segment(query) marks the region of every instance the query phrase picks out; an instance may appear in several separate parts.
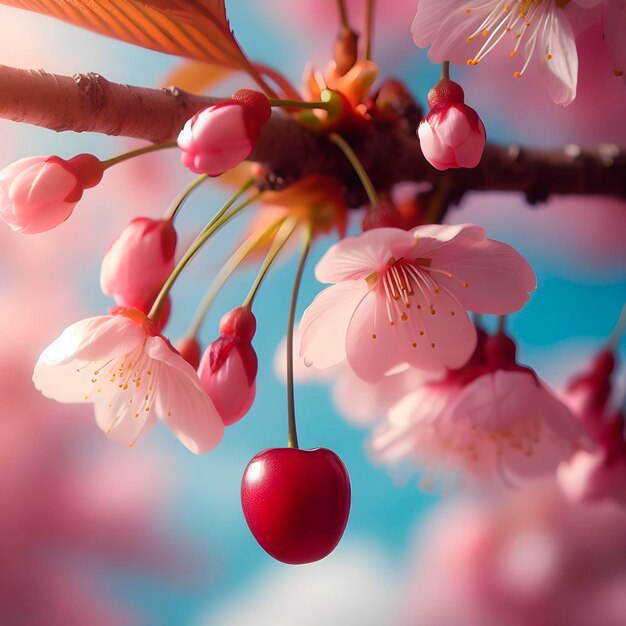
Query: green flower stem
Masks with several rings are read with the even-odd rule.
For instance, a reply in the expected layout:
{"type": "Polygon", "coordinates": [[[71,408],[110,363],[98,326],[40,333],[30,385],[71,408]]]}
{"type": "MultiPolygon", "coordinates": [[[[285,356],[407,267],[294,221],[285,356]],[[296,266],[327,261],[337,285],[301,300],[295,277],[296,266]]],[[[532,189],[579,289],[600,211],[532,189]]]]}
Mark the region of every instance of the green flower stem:
{"type": "Polygon", "coordinates": [[[196,238],[179,261],[158,294],[147,317],[154,320],[158,319],[163,305],[168,294],[176,280],[180,274],[189,262],[215,232],[216,232],[231,219],[251,203],[258,199],[262,192],[255,194],[233,209],[228,212],[227,211],[242,194],[245,186],[243,186],[233,196],[219,211],[196,238]]]}
{"type": "Polygon", "coordinates": [[[329,102],[315,101],[317,102],[311,102],[296,100],[271,98],[269,102],[272,107],[296,108],[301,109],[322,109],[330,111],[333,105],[329,102]]]}
{"type": "Polygon", "coordinates": [[[267,273],[280,251],[289,239],[294,231],[297,224],[297,219],[291,219],[287,221],[284,221],[274,239],[272,246],[267,254],[256,278],[244,302],[243,306],[250,308],[258,292],[259,288],[267,273]]]}
{"type": "Polygon", "coordinates": [[[195,179],[186,187],[181,191],[168,210],[166,214],[165,219],[173,220],[189,195],[203,182],[209,177],[207,174],[203,174],[195,179]]]}
{"type": "Polygon", "coordinates": [[[186,336],[191,337],[196,337],[208,312],[219,292],[230,277],[250,253],[268,237],[280,228],[287,218],[283,218],[272,225],[259,235],[252,234],[244,241],[220,270],[199,306],[197,311],[190,325],[186,336]]]}
{"type": "Polygon", "coordinates": [[[293,361],[293,349],[295,316],[297,300],[304,268],[311,247],[312,239],[312,230],[310,226],[305,233],[304,244],[297,269],[292,292],[289,313],[286,343],[287,359],[287,379],[288,413],[288,448],[299,448],[297,434],[295,412],[293,361]]]}
{"type": "Polygon", "coordinates": [[[177,142],[167,142],[169,143],[154,144],[133,150],[107,160],[101,161],[102,165],[105,170],[114,165],[141,155],[169,148],[177,147],[177,142]]]}
{"type": "Polygon", "coordinates": [[[372,208],[377,208],[379,204],[377,193],[367,173],[358,157],[348,143],[338,133],[331,133],[329,137],[330,141],[337,145],[342,151],[350,162],[358,176],[365,190],[372,208]]]}

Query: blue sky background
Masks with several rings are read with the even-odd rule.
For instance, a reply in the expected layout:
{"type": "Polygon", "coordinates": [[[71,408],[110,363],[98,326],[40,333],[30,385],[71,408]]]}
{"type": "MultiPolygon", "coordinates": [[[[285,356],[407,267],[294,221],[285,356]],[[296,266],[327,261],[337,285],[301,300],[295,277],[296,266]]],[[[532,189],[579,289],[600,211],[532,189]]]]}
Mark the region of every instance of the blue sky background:
{"type": "MultiPolygon", "coordinates": [[[[139,443],[164,453],[171,462],[174,494],[162,524],[176,528],[196,544],[207,565],[192,585],[171,586],[128,572],[103,572],[104,585],[153,626],[180,624],[222,626],[238,623],[236,613],[248,602],[259,602],[255,592],[268,582],[297,596],[286,580],[302,581],[302,585],[314,585],[326,577],[345,589],[345,595],[361,594],[345,611],[356,611],[371,583],[379,593],[370,593],[369,603],[391,611],[393,588],[400,592],[416,524],[441,496],[419,492],[416,479],[400,485],[382,468],[370,464],[363,446],[368,433],[351,426],[335,412],[329,390],[321,385],[299,386],[296,397],[300,441],[303,447],[329,447],[338,453],[350,470],[353,492],[352,512],[345,536],[337,551],[319,566],[293,568],[273,561],[257,545],[245,525],[239,503],[239,483],[246,464],[260,449],[286,445],[286,405],[284,385],[276,379],[272,365],[274,351],[285,332],[289,294],[295,266],[293,259],[273,270],[257,300],[255,313],[259,324],[255,344],[260,360],[257,401],[247,417],[227,430],[223,443],[214,451],[200,458],[189,453],[161,426],[139,443]],[[355,572],[372,570],[372,578],[360,582],[355,572]],[[346,564],[360,564],[356,571],[346,564]]],[[[522,359],[553,380],[562,381],[564,371],[583,367],[586,356],[607,337],[625,300],[626,274],[622,259],[614,270],[584,268],[552,255],[548,248],[538,249],[527,233],[506,221],[506,196],[497,212],[484,212],[489,234],[517,246],[531,262],[539,278],[539,287],[527,307],[512,319],[511,327],[519,339],[522,359]]],[[[61,73],[96,70],[113,81],[150,86],[158,84],[177,61],[93,35],[51,20],[0,7],[0,36],[13,39],[0,62],[19,65],[26,56],[38,67],[61,73]],[[27,29],[38,34],[35,43],[15,34],[27,29]]],[[[251,57],[274,64],[296,81],[315,44],[314,33],[305,46],[292,40],[254,2],[231,2],[227,4],[235,33],[251,57]]],[[[0,150],[4,163],[33,154],[58,153],[65,156],[87,150],[106,157],[124,150],[128,143],[110,138],[63,134],[4,123],[1,127],[8,137],[19,138],[19,150],[0,150]]],[[[176,306],[169,333],[173,338],[182,335],[215,264],[214,252],[200,257],[174,290],[176,306]]],[[[397,60],[394,70],[422,97],[437,77],[438,69],[429,65],[418,50],[397,60]]],[[[98,290],[99,258],[88,259],[70,279],[81,283],[85,296],[81,313],[98,315],[110,304],[98,290]]],[[[207,342],[214,338],[220,315],[241,302],[255,273],[249,270],[225,290],[207,324],[203,337],[207,342]]],[[[207,205],[217,207],[227,193],[215,184],[214,190],[199,192],[185,210],[180,223],[187,228],[204,220],[207,205]]],[[[325,246],[319,245],[310,259],[299,302],[300,313],[319,289],[311,273],[325,246]]],[[[131,194],[122,193],[119,202],[128,218],[140,214],[142,188],[140,184],[131,194]]],[[[190,179],[172,156],[172,189],[190,179]]],[[[100,453],[109,445],[94,426],[91,446],[100,453]]],[[[287,614],[292,604],[284,599],[284,624],[299,623],[287,614]]],[[[336,608],[336,622],[326,621],[327,626],[347,625],[336,608]]],[[[508,138],[509,127],[499,135],[490,128],[491,139],[508,138]]],[[[325,598],[320,590],[319,604],[339,602],[336,598],[325,598]]],[[[303,596],[316,593],[311,586],[302,589],[303,596]]],[[[170,196],[161,198],[163,211],[171,200],[170,196]]],[[[104,225],[104,232],[114,233],[116,227],[104,225]]],[[[397,34],[410,40],[408,23],[405,33],[397,34]]],[[[233,232],[223,238],[232,241],[233,232]]]]}

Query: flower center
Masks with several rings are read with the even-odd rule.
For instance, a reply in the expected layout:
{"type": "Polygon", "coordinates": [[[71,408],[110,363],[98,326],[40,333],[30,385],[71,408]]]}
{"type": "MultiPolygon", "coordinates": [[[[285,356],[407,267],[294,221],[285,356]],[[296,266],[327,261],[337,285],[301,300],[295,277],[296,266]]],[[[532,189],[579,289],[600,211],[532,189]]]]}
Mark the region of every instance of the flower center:
{"type": "MultiPolygon", "coordinates": [[[[495,47],[509,33],[514,39],[514,46],[510,52],[511,57],[516,57],[522,41],[526,41],[525,52],[526,60],[521,70],[515,72],[514,76],[519,79],[526,70],[535,50],[540,32],[554,8],[554,0],[520,0],[516,2],[509,0],[502,0],[489,14],[475,32],[467,38],[467,42],[472,42],[477,36],[482,36],[485,40],[481,48],[475,56],[467,60],[467,65],[477,65],[481,59],[495,47]]],[[[562,9],[570,0],[557,0],[556,5],[562,9]]],[[[545,50],[545,60],[549,62],[552,58],[551,51],[545,50]]],[[[465,8],[466,13],[472,13],[472,8],[465,8]]]]}

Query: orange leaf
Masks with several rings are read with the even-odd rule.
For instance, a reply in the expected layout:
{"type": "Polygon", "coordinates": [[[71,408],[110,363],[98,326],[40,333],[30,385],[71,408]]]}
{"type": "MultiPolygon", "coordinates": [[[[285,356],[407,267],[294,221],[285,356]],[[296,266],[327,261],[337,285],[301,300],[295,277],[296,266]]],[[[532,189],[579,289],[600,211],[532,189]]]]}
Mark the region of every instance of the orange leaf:
{"type": "Polygon", "coordinates": [[[229,76],[235,71],[231,68],[214,65],[192,60],[190,61],[186,60],[173,69],[167,76],[162,83],[165,87],[173,85],[178,88],[191,93],[200,94],[229,76]]]}
{"type": "Polygon", "coordinates": [[[223,0],[0,0],[2,4],[51,16],[104,35],[146,48],[169,54],[191,58],[220,66],[249,70],[250,64],[231,32],[223,0]]]}

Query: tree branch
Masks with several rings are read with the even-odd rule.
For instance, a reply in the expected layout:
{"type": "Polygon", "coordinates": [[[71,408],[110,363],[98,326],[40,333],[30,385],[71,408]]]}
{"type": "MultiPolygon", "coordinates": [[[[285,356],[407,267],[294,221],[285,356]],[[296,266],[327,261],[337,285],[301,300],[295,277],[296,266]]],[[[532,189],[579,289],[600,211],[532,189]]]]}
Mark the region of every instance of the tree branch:
{"type": "MultiPolygon", "coordinates": [[[[375,122],[365,134],[347,137],[378,190],[385,190],[400,181],[430,182],[438,191],[439,202],[443,202],[442,213],[450,205],[456,203],[469,191],[515,191],[524,193],[530,203],[540,202],[552,195],[603,195],[626,199],[626,153],[615,145],[602,145],[589,151],[570,146],[560,150],[535,150],[487,145],[479,167],[438,172],[424,160],[412,124],[391,124],[387,121],[375,122]]],[[[0,66],[0,118],[33,124],[57,131],[93,132],[144,139],[156,143],[173,140],[189,117],[202,108],[215,103],[219,99],[193,95],[173,88],[157,90],[111,83],[98,74],[78,74],[72,77],[0,66]]],[[[296,181],[311,173],[325,173],[339,178],[345,186],[349,206],[361,206],[366,200],[361,185],[342,153],[322,135],[314,134],[285,114],[275,113],[263,130],[250,160],[263,164],[270,173],[270,183],[277,187],[296,181]]]]}

